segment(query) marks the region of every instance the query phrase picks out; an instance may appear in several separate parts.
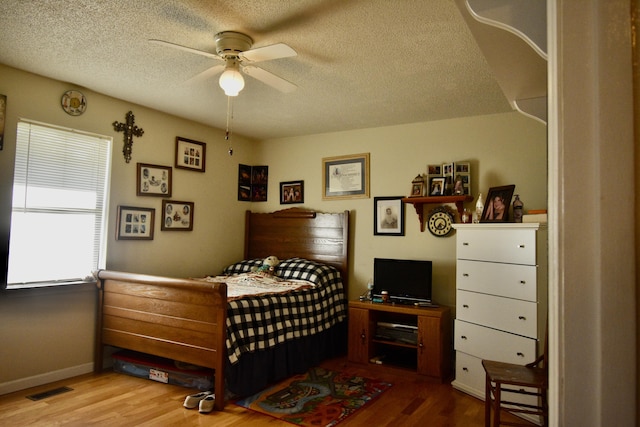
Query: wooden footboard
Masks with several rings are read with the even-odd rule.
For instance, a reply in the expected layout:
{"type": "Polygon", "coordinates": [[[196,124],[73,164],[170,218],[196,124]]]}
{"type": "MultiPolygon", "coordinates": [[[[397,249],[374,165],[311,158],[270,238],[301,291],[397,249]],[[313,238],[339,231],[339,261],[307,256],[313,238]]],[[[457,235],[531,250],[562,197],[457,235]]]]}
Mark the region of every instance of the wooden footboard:
{"type": "Polygon", "coordinates": [[[216,409],[222,410],[224,406],[224,367],[227,356],[226,345],[227,286],[223,283],[214,283],[102,270],[98,274],[99,299],[94,370],[99,371],[103,366],[103,346],[108,345],[155,355],[214,369],[215,373],[216,409]]]}

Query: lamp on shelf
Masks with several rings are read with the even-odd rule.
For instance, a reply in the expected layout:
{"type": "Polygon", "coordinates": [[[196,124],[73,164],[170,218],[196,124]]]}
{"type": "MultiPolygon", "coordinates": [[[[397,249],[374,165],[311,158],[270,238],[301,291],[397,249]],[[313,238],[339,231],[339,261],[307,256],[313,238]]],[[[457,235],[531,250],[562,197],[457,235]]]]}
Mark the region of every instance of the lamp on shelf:
{"type": "Polygon", "coordinates": [[[219,82],[220,87],[222,88],[227,96],[237,96],[244,87],[244,80],[239,70],[239,64],[236,58],[227,58],[226,63],[225,70],[220,77],[219,82]]]}

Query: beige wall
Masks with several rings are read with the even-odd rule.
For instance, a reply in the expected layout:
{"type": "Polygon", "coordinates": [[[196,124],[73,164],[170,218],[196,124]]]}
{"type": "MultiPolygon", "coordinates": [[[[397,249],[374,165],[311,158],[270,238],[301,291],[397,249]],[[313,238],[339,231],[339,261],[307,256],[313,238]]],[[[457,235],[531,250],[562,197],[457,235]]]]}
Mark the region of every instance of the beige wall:
{"type": "MultiPolygon", "coordinates": [[[[420,232],[417,214],[411,204],[405,208],[405,237],[373,236],[373,197],[409,195],[412,180],[417,174],[426,173],[427,164],[455,161],[469,161],[472,166],[472,192],[475,197],[480,190],[486,196],[487,188],[514,183],[525,204],[525,209],[546,208],[546,127],[517,113],[439,121],[264,141],[260,143],[260,157],[270,168],[269,203],[255,205],[255,209],[267,211],[278,209],[278,182],[303,179],[305,183],[305,206],[325,211],[351,210],[354,218],[351,225],[353,229],[352,262],[350,273],[350,297],[354,298],[365,291],[366,282],[373,273],[373,259],[375,256],[434,260],[434,298],[442,304],[455,305],[455,237],[436,238],[427,231],[420,232]],[[322,201],[322,158],[370,152],[370,199],[322,201]]],[[[470,209],[475,205],[475,200],[467,204],[470,209]]],[[[426,212],[436,206],[424,207],[426,212]]]]}
{"type": "MultiPolygon", "coordinates": [[[[377,256],[429,259],[434,260],[435,299],[450,306],[455,303],[454,238],[435,238],[427,231],[420,233],[416,212],[410,205],[405,212],[405,237],[373,236],[373,196],[402,196],[409,193],[411,180],[419,173],[426,173],[426,164],[453,161],[470,161],[472,165],[472,188],[474,195],[493,186],[514,183],[527,208],[546,208],[546,127],[515,113],[265,141],[257,143],[235,136],[233,157],[229,157],[221,131],[84,90],[89,102],[86,113],[79,117],[68,116],[58,105],[61,94],[74,86],[0,66],[0,93],[8,95],[8,110],[5,151],[0,152],[0,217],[7,218],[17,117],[21,117],[112,136],[114,140],[107,268],[111,269],[174,276],[197,276],[218,272],[225,265],[242,257],[244,214],[245,209],[270,211],[287,207],[279,204],[279,181],[305,180],[305,207],[328,211],[350,210],[352,214],[351,298],[363,292],[366,281],[372,274],[372,257],[377,256]],[[137,242],[114,240],[117,205],[155,207],[158,216],[162,198],[135,196],[135,162],[173,166],[175,139],[178,135],[207,143],[207,170],[205,174],[173,169],[173,200],[195,201],[193,232],[162,232],[157,218],[154,240],[137,242]],[[321,201],[321,158],[362,152],[371,153],[371,198],[336,201],[321,201]],[[237,202],[237,163],[269,165],[269,200],[263,204],[237,202]],[[122,156],[122,134],[112,130],[113,121],[123,121],[128,110],[134,111],[137,125],[145,130],[143,137],[134,139],[132,163],[126,164],[122,156]]],[[[95,313],[95,289],[91,286],[62,290],[11,291],[0,295],[0,342],[6,343],[0,353],[0,393],[88,371],[92,366],[95,313]]]]}
{"type": "MultiPolygon", "coordinates": [[[[234,136],[234,157],[227,154],[228,146],[221,131],[82,89],[88,100],[87,112],[78,117],[68,116],[59,105],[63,91],[76,88],[72,85],[44,78],[0,65],[0,93],[6,95],[8,100],[4,150],[0,152],[0,225],[9,222],[16,124],[19,117],[87,131],[113,137],[113,150],[109,218],[107,268],[135,272],[177,276],[204,275],[219,272],[223,267],[243,254],[243,216],[248,204],[237,201],[236,177],[239,162],[252,164],[251,140],[234,136]],[[190,232],[161,232],[157,217],[154,241],[116,241],[115,236],[115,220],[118,205],[153,207],[159,217],[162,197],[136,197],[136,162],[173,166],[176,135],[207,143],[207,161],[205,173],[173,169],[173,200],[194,201],[194,230],[190,232]],[[123,134],[114,132],[112,122],[125,120],[125,113],[133,111],[137,125],[144,129],[144,136],[134,139],[132,163],[125,163],[122,153],[123,134]]],[[[4,343],[0,351],[0,393],[92,370],[96,291],[94,286],[80,286],[67,289],[8,291],[0,295],[0,342],[4,343]]]]}

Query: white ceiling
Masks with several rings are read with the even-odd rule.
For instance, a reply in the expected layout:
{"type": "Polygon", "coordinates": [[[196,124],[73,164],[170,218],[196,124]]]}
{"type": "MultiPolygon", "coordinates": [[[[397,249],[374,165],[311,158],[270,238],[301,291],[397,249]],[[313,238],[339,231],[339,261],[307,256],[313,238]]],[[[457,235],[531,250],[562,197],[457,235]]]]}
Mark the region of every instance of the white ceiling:
{"type": "Polygon", "coordinates": [[[233,131],[238,134],[263,139],[392,125],[512,111],[453,0],[117,0],[0,0],[0,63],[62,81],[137,104],[220,128],[225,129],[227,98],[217,84],[217,76],[198,82],[184,82],[219,62],[213,59],[150,43],[148,39],[159,39],[211,52],[215,51],[214,34],[223,31],[238,31],[252,36],[255,48],[282,42],[296,49],[298,56],[259,63],[261,67],[297,85],[297,91],[284,94],[250,77],[245,77],[246,87],[234,101],[233,131]]]}

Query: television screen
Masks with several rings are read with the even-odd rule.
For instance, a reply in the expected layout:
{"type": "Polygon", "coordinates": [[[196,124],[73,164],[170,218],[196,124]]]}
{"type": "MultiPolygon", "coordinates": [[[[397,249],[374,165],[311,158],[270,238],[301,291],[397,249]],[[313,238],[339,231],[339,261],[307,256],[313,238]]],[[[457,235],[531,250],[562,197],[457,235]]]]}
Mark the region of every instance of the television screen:
{"type": "Polygon", "coordinates": [[[391,302],[409,304],[413,304],[417,302],[432,302],[432,262],[423,260],[411,260],[378,258],[374,258],[374,279],[373,294],[374,298],[381,298],[381,291],[387,291],[391,302]]]}

